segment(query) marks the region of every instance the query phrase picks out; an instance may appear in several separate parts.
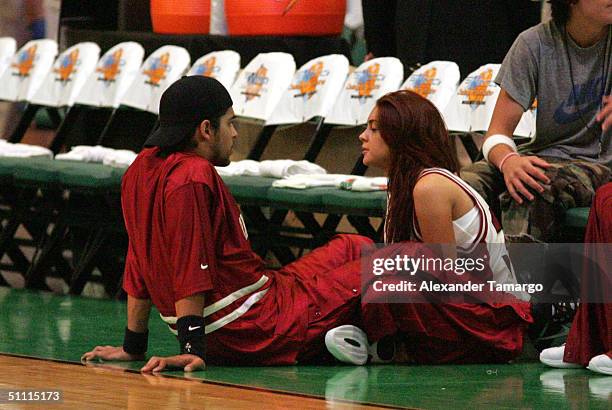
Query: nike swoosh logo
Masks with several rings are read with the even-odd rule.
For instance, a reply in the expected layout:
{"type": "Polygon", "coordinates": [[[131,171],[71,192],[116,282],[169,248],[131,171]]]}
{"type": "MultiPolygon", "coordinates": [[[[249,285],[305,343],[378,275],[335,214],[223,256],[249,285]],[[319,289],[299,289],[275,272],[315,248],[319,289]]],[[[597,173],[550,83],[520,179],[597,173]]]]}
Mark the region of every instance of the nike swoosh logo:
{"type": "MultiPolygon", "coordinates": [[[[572,105],[567,101],[565,101],[560,105],[558,106],[553,115],[554,120],[559,124],[567,124],[579,120],[583,116],[590,116],[591,111],[597,108],[598,104],[597,100],[581,104],[580,106],[572,105]]],[[[586,121],[590,118],[585,118],[586,121]]]]}
{"type": "Polygon", "coordinates": [[[201,326],[196,326],[194,327],[190,326],[189,325],[188,330],[191,331],[201,328],[201,326]]]}
{"type": "Polygon", "coordinates": [[[207,269],[209,265],[208,264],[204,265],[202,264],[200,265],[201,269],[207,269]]]}

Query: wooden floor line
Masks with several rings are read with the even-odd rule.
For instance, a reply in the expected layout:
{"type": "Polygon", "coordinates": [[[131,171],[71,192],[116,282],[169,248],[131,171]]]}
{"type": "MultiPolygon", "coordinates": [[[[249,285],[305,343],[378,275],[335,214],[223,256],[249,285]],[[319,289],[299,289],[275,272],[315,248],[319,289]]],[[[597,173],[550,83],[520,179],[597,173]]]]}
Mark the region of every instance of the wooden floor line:
{"type": "MultiPolygon", "coordinates": [[[[182,376],[159,373],[155,373],[159,377],[190,381],[200,382],[204,384],[209,384],[255,391],[272,393],[312,399],[326,401],[325,397],[303,393],[299,393],[260,387],[243,385],[225,382],[215,381],[197,378],[190,378],[182,376]]],[[[4,356],[43,361],[88,367],[81,362],[70,361],[58,359],[49,358],[2,352],[0,352],[0,356],[4,356]]],[[[334,399],[335,402],[346,404],[356,404],[371,407],[394,409],[400,409],[415,410],[417,409],[406,407],[392,406],[384,404],[379,404],[368,402],[353,401],[341,399],[334,399]]],[[[138,374],[142,373],[138,370],[111,366],[107,366],[101,365],[105,369],[119,371],[129,373],[138,374]]]]}

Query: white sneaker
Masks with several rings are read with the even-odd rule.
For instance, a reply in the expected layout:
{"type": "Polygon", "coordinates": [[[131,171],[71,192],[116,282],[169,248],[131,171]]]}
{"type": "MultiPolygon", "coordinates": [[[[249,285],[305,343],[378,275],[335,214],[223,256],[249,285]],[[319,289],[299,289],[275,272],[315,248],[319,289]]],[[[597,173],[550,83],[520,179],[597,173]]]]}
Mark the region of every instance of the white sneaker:
{"type": "Polygon", "coordinates": [[[387,346],[392,348],[391,357],[389,358],[380,358],[378,351],[378,341],[369,346],[367,336],[364,331],[357,327],[352,325],[343,325],[328,331],[325,337],[325,343],[328,350],[335,358],[342,362],[357,365],[363,365],[370,359],[372,363],[388,363],[392,362],[395,352],[395,346],[387,346]]]}
{"type": "Polygon", "coordinates": [[[578,368],[583,367],[578,364],[565,362],[563,360],[565,344],[561,346],[545,349],[540,353],[540,361],[545,364],[551,367],[558,368],[578,368]]]}
{"type": "Polygon", "coordinates": [[[592,358],[589,363],[587,367],[591,371],[607,375],[612,375],[612,358],[611,358],[605,354],[601,354],[592,358]]]}
{"type": "Polygon", "coordinates": [[[328,350],[335,358],[342,362],[357,365],[362,365],[366,363],[368,359],[368,343],[366,334],[362,330],[355,326],[349,325],[343,325],[330,330],[326,334],[325,339],[325,343],[328,350]]]}

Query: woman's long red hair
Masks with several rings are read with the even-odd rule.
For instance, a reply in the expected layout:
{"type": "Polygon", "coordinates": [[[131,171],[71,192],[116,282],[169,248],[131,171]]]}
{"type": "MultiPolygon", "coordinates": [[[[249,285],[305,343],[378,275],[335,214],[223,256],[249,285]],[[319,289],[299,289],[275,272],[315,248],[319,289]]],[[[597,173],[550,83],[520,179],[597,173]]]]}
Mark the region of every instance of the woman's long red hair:
{"type": "Polygon", "coordinates": [[[435,167],[444,168],[456,174],[460,170],[454,140],[450,138],[445,123],[436,107],[428,100],[411,91],[402,90],[385,95],[376,102],[378,113],[378,126],[382,137],[389,147],[391,156],[388,172],[388,190],[389,196],[387,218],[385,229],[385,239],[388,244],[412,239],[412,231],[414,206],[412,192],[422,169],[435,167]]]}

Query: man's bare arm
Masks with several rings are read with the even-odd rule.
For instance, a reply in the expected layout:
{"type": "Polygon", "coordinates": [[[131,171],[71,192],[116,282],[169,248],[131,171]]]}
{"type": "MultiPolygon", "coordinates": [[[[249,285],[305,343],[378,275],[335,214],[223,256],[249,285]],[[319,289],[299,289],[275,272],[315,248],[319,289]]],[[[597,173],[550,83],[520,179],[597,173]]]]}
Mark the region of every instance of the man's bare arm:
{"type": "MultiPolygon", "coordinates": [[[[522,196],[532,201],[535,197],[526,187],[526,185],[539,192],[544,190],[542,183],[550,183],[549,179],[542,170],[548,168],[551,164],[536,156],[521,156],[513,153],[514,149],[507,145],[501,143],[493,146],[489,151],[487,160],[493,165],[499,168],[504,175],[504,180],[507,188],[513,199],[519,203],[523,202],[522,196]]],[[[502,88],[496,104],[491,122],[485,141],[495,135],[512,136],[523,114],[523,107],[517,102],[502,88]]]]}

